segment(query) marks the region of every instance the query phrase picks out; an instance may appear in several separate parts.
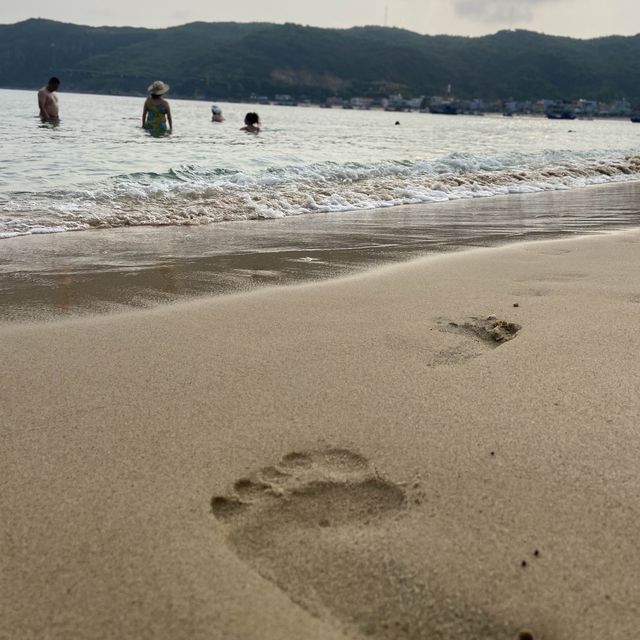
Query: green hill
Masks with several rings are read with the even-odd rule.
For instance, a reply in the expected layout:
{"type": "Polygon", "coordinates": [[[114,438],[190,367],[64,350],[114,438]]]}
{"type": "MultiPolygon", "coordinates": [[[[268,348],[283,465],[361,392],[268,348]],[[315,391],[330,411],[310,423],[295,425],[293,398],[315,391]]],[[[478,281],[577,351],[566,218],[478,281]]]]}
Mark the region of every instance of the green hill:
{"type": "Polygon", "coordinates": [[[164,29],[90,27],[37,19],[0,26],[0,87],[36,88],[51,75],[60,75],[65,90],[117,93],[144,93],[149,82],[160,77],[172,85],[173,96],[238,99],[254,94],[288,93],[318,100],[331,95],[350,97],[358,95],[380,96],[399,91],[407,97],[442,94],[450,82],[457,97],[491,99],[583,98],[604,100],[624,97],[640,103],[640,36],[602,38],[586,40],[549,36],[527,31],[503,31],[485,37],[426,36],[394,28],[362,27],[342,30],[262,23],[195,23],[164,29]]]}

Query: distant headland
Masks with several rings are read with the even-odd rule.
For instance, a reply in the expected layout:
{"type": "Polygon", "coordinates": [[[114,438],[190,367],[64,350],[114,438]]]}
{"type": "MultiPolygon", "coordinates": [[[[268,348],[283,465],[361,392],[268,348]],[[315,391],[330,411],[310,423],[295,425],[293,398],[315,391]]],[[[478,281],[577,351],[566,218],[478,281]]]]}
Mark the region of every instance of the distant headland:
{"type": "Polygon", "coordinates": [[[380,105],[425,106],[454,94],[459,104],[534,104],[540,100],[621,104],[631,108],[640,103],[640,36],[614,36],[585,40],[545,35],[524,30],[504,31],[483,37],[427,36],[400,29],[373,26],[338,29],[264,23],[194,23],[163,29],[120,27],[92,27],[33,18],[16,24],[0,25],[0,87],[35,89],[51,75],[62,77],[62,90],[130,95],[143,94],[150,81],[160,77],[171,85],[173,97],[227,100],[278,101],[284,95],[289,103],[304,102],[349,105],[361,98],[380,105]]]}

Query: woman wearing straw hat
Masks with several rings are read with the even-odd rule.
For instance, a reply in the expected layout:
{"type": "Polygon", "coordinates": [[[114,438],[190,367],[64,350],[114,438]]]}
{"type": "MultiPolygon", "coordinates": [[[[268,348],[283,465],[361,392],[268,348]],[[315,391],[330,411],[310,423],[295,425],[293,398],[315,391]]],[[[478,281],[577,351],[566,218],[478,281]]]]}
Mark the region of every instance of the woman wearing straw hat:
{"type": "Polygon", "coordinates": [[[152,133],[164,133],[172,130],[172,118],[169,104],[162,96],[168,92],[170,87],[160,80],[154,82],[147,88],[150,96],[145,100],[142,117],[142,126],[152,133]]]}

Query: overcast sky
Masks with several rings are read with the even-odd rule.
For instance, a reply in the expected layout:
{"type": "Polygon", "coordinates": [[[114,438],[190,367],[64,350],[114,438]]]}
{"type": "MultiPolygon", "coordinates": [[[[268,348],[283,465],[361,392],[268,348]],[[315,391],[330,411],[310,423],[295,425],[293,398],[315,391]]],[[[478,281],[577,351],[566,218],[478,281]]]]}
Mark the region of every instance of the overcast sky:
{"type": "Polygon", "coordinates": [[[156,0],[112,0],[107,3],[102,0],[65,0],[61,2],[46,0],[3,0],[0,4],[0,23],[11,23],[31,17],[39,17],[90,25],[127,25],[151,27],[162,27],[194,21],[248,21],[291,22],[327,27],[347,27],[355,25],[384,24],[386,15],[388,25],[400,27],[427,34],[481,35],[506,28],[524,28],[546,33],[584,38],[614,34],[630,35],[640,31],[640,0],[265,0],[182,0],[176,3],[156,0]]]}

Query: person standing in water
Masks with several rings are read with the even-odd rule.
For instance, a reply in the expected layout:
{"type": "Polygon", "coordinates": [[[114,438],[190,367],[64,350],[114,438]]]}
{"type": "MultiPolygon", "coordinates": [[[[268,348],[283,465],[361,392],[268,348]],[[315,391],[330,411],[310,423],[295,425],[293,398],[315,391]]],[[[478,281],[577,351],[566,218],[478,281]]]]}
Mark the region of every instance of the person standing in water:
{"type": "Polygon", "coordinates": [[[148,88],[149,97],[145,100],[142,117],[142,127],[155,134],[160,134],[168,131],[172,131],[172,118],[170,105],[162,96],[168,92],[170,87],[163,82],[158,80],[153,83],[148,88]]]}
{"type": "Polygon", "coordinates": [[[59,119],[59,107],[58,98],[55,93],[59,87],[61,81],[56,77],[52,77],[45,86],[38,91],[38,95],[39,115],[43,122],[57,122],[59,119]]]}
{"type": "Polygon", "coordinates": [[[212,122],[223,122],[225,119],[222,113],[222,112],[221,108],[217,105],[212,105],[211,109],[212,115],[212,122]]]}
{"type": "Polygon", "coordinates": [[[254,133],[259,133],[261,124],[258,114],[255,112],[250,112],[246,114],[244,121],[245,126],[240,129],[243,131],[254,133]]]}

